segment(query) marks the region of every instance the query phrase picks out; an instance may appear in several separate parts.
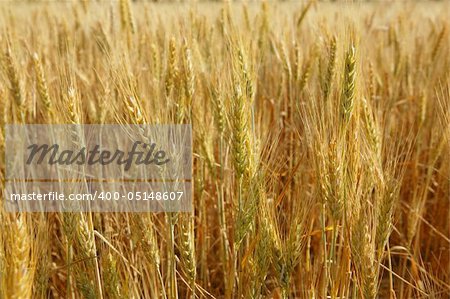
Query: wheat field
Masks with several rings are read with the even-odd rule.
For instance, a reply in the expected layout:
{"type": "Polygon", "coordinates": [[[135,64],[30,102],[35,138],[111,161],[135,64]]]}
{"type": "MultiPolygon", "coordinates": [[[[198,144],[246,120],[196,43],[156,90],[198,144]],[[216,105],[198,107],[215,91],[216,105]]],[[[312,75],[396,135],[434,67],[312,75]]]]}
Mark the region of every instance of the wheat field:
{"type": "Polygon", "coordinates": [[[2,130],[0,136],[2,194],[5,181],[5,124],[193,124],[193,213],[8,213],[0,206],[0,298],[450,298],[450,81],[449,2],[260,2],[175,2],[87,1],[3,1],[0,5],[0,105],[2,130]]]}

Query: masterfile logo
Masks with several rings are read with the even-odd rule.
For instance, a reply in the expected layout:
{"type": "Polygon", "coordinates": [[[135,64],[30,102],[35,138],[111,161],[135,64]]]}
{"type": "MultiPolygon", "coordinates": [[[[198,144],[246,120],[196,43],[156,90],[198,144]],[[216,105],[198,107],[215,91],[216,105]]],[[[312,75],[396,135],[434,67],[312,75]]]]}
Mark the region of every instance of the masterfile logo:
{"type": "Polygon", "coordinates": [[[164,150],[155,151],[156,143],[149,144],[138,141],[135,141],[130,152],[125,152],[117,148],[113,153],[109,150],[101,150],[99,144],[95,145],[92,150],[86,150],[86,147],[82,147],[79,151],[75,152],[72,150],[60,150],[60,146],[56,144],[51,145],[47,144],[33,144],[27,147],[30,151],[26,164],[31,165],[34,159],[37,159],[37,164],[47,163],[51,164],[67,165],[71,165],[75,164],[80,165],[86,164],[91,166],[97,163],[104,165],[115,163],[118,165],[125,165],[124,170],[128,171],[133,163],[140,164],[151,165],[149,164],[164,165],[170,161],[164,150]],[[142,149],[138,150],[140,146],[142,149]]]}

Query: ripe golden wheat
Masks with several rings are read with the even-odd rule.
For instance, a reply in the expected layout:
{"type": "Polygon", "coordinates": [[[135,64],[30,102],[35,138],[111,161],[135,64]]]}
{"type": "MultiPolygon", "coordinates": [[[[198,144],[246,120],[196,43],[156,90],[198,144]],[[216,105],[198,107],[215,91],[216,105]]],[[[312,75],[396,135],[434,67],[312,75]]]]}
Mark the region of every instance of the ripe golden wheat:
{"type": "MultiPolygon", "coordinates": [[[[190,123],[193,127],[193,151],[194,213],[22,213],[10,214],[0,206],[0,298],[448,298],[450,294],[450,55],[448,2],[388,3],[263,2],[259,3],[155,3],[123,1],[47,1],[32,3],[7,1],[0,5],[0,106],[1,116],[0,152],[4,158],[5,123],[137,123],[190,123]]],[[[6,161],[0,160],[3,188],[6,161]]]]}

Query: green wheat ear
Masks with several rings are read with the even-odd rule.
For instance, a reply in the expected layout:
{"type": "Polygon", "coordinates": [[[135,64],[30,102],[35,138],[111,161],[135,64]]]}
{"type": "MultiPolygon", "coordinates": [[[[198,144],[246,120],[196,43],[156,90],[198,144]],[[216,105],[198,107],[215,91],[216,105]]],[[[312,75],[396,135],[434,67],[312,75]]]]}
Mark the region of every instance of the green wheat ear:
{"type": "Polygon", "coordinates": [[[355,92],[356,70],[356,52],[355,48],[352,44],[346,53],[345,58],[344,80],[342,89],[341,104],[341,113],[342,119],[345,124],[348,123],[351,117],[353,109],[355,97],[355,92]]]}

